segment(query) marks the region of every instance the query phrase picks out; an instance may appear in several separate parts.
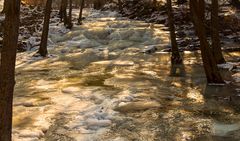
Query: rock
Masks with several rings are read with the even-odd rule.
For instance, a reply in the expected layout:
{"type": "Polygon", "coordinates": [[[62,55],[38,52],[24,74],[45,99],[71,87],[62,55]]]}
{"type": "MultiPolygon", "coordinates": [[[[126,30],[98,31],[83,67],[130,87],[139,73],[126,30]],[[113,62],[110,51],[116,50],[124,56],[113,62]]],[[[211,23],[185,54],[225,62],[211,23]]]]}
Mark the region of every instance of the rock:
{"type": "Polygon", "coordinates": [[[93,119],[90,119],[86,120],[86,123],[88,127],[106,127],[111,125],[112,124],[111,120],[106,120],[108,119],[102,120],[93,119]]]}
{"type": "Polygon", "coordinates": [[[61,90],[63,91],[61,92],[69,94],[75,93],[80,91],[81,90],[77,87],[68,87],[61,90]]]}
{"type": "Polygon", "coordinates": [[[44,136],[44,134],[41,130],[37,131],[26,130],[22,130],[20,133],[19,137],[35,138],[39,138],[43,136],[44,136]]]}
{"type": "Polygon", "coordinates": [[[154,108],[160,108],[161,106],[158,102],[152,101],[147,102],[149,101],[144,102],[146,101],[139,102],[141,101],[137,102],[135,102],[127,103],[123,104],[122,102],[117,108],[115,108],[116,111],[125,112],[133,112],[137,111],[146,110],[154,108]]]}
{"type": "Polygon", "coordinates": [[[151,45],[149,46],[145,46],[143,50],[142,49],[141,53],[145,53],[149,54],[153,53],[157,51],[157,49],[155,45],[151,45]]]}

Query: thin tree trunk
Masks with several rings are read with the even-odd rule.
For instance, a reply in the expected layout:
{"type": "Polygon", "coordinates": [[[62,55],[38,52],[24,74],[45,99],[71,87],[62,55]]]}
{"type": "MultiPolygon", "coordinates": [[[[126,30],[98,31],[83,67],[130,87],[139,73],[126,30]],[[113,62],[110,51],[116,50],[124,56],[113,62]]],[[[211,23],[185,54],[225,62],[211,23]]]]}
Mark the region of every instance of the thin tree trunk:
{"type": "Polygon", "coordinates": [[[78,24],[80,24],[81,26],[82,22],[82,13],[84,6],[84,0],[81,0],[81,4],[79,16],[78,20],[78,24]]]}
{"type": "Polygon", "coordinates": [[[61,3],[59,9],[59,14],[60,20],[62,23],[63,17],[63,3],[62,5],[63,1],[64,0],[61,0],[61,3]]]}
{"type": "Polygon", "coordinates": [[[170,34],[172,49],[172,55],[171,59],[172,63],[176,64],[177,63],[181,63],[182,61],[181,57],[179,53],[178,46],[176,40],[175,28],[174,23],[174,19],[172,9],[172,4],[171,0],[167,0],[167,1],[168,17],[170,34]]]}
{"type": "Polygon", "coordinates": [[[66,0],[61,0],[61,5],[59,13],[61,20],[61,22],[63,18],[64,25],[67,25],[67,9],[68,1],[66,0]]]}
{"type": "Polygon", "coordinates": [[[94,0],[94,9],[99,10],[102,8],[103,4],[102,5],[102,0],[94,0]]]}
{"type": "Polygon", "coordinates": [[[18,32],[20,20],[19,18],[20,14],[20,0],[7,0],[5,5],[5,15],[3,39],[3,46],[1,54],[0,75],[0,141],[11,141],[12,118],[12,108],[13,96],[15,81],[15,68],[16,56],[16,52],[18,41],[18,32]]]}
{"type": "Polygon", "coordinates": [[[47,0],[45,10],[44,22],[42,34],[40,47],[38,52],[41,56],[46,57],[48,53],[47,48],[48,37],[49,25],[51,12],[52,0],[47,0]]]}
{"type": "Polygon", "coordinates": [[[219,31],[219,27],[218,10],[218,0],[212,0],[211,17],[211,26],[212,32],[211,36],[212,40],[212,48],[213,54],[217,64],[225,63],[225,60],[223,56],[220,43],[219,31]]]}
{"type": "Polygon", "coordinates": [[[204,25],[204,17],[200,17],[203,16],[202,13],[198,13],[199,9],[203,10],[201,9],[204,7],[199,7],[200,4],[195,0],[190,0],[190,4],[192,9],[193,21],[196,32],[200,40],[200,46],[201,52],[204,68],[208,83],[224,83],[224,82],[217,67],[217,65],[212,53],[210,46],[205,35],[206,35],[206,33],[204,25]]]}
{"type": "Polygon", "coordinates": [[[69,0],[69,14],[68,12],[69,16],[68,14],[68,19],[67,23],[66,28],[71,29],[73,25],[72,20],[72,0],[69,0]]]}

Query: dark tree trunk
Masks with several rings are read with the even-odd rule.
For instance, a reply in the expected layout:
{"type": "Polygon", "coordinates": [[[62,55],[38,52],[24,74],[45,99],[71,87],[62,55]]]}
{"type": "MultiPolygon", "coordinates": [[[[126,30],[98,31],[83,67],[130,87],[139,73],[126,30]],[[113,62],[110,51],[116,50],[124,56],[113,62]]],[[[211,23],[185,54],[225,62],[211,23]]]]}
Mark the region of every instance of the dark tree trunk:
{"type": "Polygon", "coordinates": [[[40,47],[38,52],[41,56],[46,57],[48,53],[47,48],[48,37],[49,25],[51,12],[52,0],[47,0],[45,10],[44,22],[42,34],[40,47]]]}
{"type": "Polygon", "coordinates": [[[212,32],[211,36],[212,42],[212,48],[213,54],[217,64],[225,63],[225,60],[223,56],[220,43],[219,30],[218,7],[218,0],[212,0],[211,17],[211,28],[212,32]]]}
{"type": "Polygon", "coordinates": [[[200,0],[198,1],[194,0],[190,0],[191,9],[193,17],[193,21],[196,32],[200,40],[200,45],[201,53],[203,61],[204,68],[208,83],[224,83],[224,82],[217,67],[217,65],[212,53],[210,46],[205,35],[206,35],[206,33],[204,25],[204,17],[200,17],[204,15],[203,14],[198,12],[198,11],[202,11],[202,8],[204,7],[200,7],[201,3],[200,1],[204,1],[205,0],[200,0]]]}
{"type": "Polygon", "coordinates": [[[63,5],[62,7],[63,0],[61,0],[61,3],[59,9],[59,13],[58,14],[60,18],[61,23],[62,22],[63,16],[63,5]]]}
{"type": "Polygon", "coordinates": [[[84,0],[81,0],[81,5],[79,14],[78,23],[79,24],[81,25],[82,23],[82,14],[84,6],[84,0]]]}
{"type": "Polygon", "coordinates": [[[176,40],[175,28],[174,23],[174,19],[172,9],[172,2],[171,0],[167,0],[168,17],[169,24],[168,22],[170,33],[171,42],[172,50],[172,55],[171,60],[173,64],[177,64],[182,62],[181,56],[180,56],[177,43],[176,40]]]}
{"type": "Polygon", "coordinates": [[[1,54],[0,76],[0,141],[11,141],[12,118],[12,108],[13,96],[15,81],[15,72],[16,52],[18,40],[18,33],[20,18],[19,20],[20,12],[20,0],[8,0],[6,1],[5,2],[5,15],[3,39],[3,46],[1,54]]]}
{"type": "Polygon", "coordinates": [[[68,1],[66,0],[61,0],[61,4],[59,14],[61,21],[63,20],[64,21],[64,25],[67,25],[67,9],[68,1]]]}
{"type": "Polygon", "coordinates": [[[102,5],[102,0],[94,0],[94,9],[99,10],[102,8],[103,4],[102,5]]]}
{"type": "Polygon", "coordinates": [[[198,3],[198,9],[194,9],[197,10],[197,11],[199,15],[198,17],[202,19],[199,20],[205,21],[205,8],[206,8],[205,4],[205,0],[196,0],[198,3]]]}
{"type": "Polygon", "coordinates": [[[72,0],[69,0],[69,11],[68,15],[69,13],[68,18],[66,28],[71,29],[73,27],[72,18],[72,0]]]}

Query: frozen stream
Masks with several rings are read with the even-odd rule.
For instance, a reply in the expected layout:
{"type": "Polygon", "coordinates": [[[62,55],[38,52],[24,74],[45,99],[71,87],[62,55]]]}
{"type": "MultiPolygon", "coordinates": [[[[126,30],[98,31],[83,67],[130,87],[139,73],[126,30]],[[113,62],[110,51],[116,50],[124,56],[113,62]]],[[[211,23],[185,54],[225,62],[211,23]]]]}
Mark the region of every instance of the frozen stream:
{"type": "MultiPolygon", "coordinates": [[[[92,11],[82,26],[75,26],[72,31],[63,30],[61,26],[51,25],[50,29],[49,48],[50,56],[46,58],[32,58],[33,50],[18,54],[17,65],[17,81],[14,98],[13,141],[112,141],[173,141],[204,140],[208,139],[213,141],[226,138],[230,141],[239,140],[240,119],[239,110],[239,93],[235,89],[240,86],[237,82],[234,86],[212,87],[206,86],[205,78],[201,64],[199,52],[187,52],[183,54],[185,64],[177,66],[170,66],[170,54],[159,52],[169,45],[169,35],[167,29],[164,25],[155,25],[123,18],[112,12],[102,12],[92,11]],[[154,47],[158,49],[155,53],[154,47]]],[[[227,53],[226,58],[231,59],[240,55],[239,53],[227,53]]],[[[226,78],[230,80],[230,74],[226,73],[226,78]]]]}

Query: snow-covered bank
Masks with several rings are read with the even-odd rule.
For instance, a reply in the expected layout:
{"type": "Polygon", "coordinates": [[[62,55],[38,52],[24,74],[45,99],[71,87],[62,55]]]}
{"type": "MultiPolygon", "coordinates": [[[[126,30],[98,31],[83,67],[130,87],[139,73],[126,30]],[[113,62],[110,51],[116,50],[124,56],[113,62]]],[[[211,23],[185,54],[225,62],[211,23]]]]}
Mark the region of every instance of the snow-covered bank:
{"type": "MultiPolygon", "coordinates": [[[[240,41],[240,31],[239,33],[240,27],[240,15],[239,9],[233,6],[230,1],[219,0],[219,7],[220,29],[220,35],[221,45],[223,50],[228,50],[233,51],[231,50],[239,51],[240,49],[239,45],[240,41]],[[230,47],[229,44],[236,44],[236,46],[230,47]]],[[[121,11],[120,11],[123,15],[132,19],[144,21],[148,23],[154,23],[163,24],[168,27],[168,18],[167,14],[166,1],[161,0],[153,1],[140,0],[136,1],[132,0],[127,1],[123,1],[123,7],[121,11]]],[[[174,20],[176,31],[177,42],[180,50],[186,51],[187,50],[193,51],[194,50],[199,50],[200,44],[199,40],[196,36],[194,32],[194,28],[189,15],[189,3],[186,1],[179,2],[172,2],[174,20]]],[[[211,19],[210,14],[206,14],[206,21],[207,27],[210,27],[211,19]]],[[[206,0],[206,7],[211,7],[211,2],[206,0]]],[[[210,13],[211,12],[210,8],[206,8],[206,13],[210,13]]],[[[208,34],[211,28],[206,28],[208,34]]],[[[206,35],[210,38],[210,34],[206,35]]],[[[114,7],[117,8],[117,5],[114,7]]],[[[114,8],[109,8],[112,9],[114,8]]]]}

